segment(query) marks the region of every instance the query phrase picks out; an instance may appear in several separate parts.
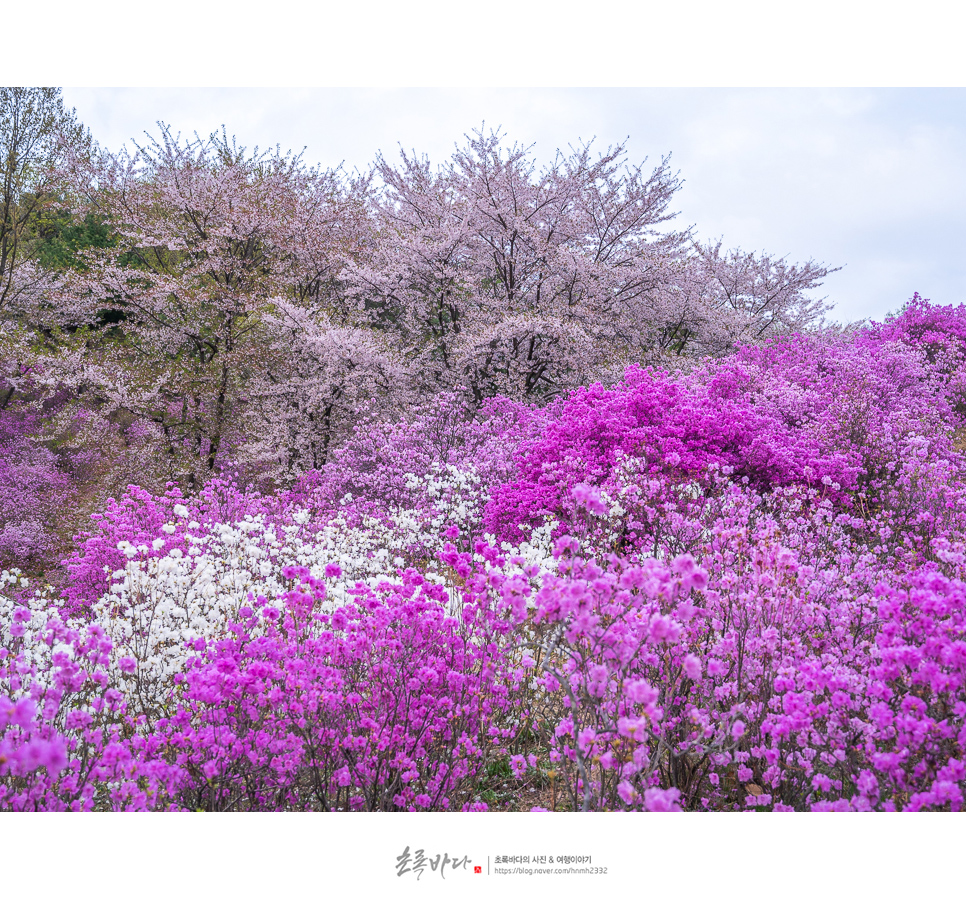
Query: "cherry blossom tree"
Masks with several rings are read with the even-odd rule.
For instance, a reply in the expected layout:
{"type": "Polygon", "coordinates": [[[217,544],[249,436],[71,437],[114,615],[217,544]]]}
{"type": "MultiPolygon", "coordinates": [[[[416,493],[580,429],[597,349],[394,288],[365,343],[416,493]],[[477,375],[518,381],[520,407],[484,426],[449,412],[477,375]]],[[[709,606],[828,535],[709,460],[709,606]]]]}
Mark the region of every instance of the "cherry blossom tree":
{"type": "Polygon", "coordinates": [[[333,447],[345,439],[364,410],[376,417],[386,407],[404,404],[409,393],[408,375],[389,344],[374,330],[340,325],[306,307],[279,300],[274,304],[278,312],[265,318],[274,334],[272,353],[276,356],[244,398],[251,438],[243,453],[252,467],[266,469],[282,479],[325,466],[333,447]]]}
{"type": "Polygon", "coordinates": [[[355,205],[337,172],[308,169],[298,156],[276,152],[248,154],[225,136],[183,141],[161,125],[160,140],[115,156],[101,151],[94,158],[73,163],[73,180],[87,207],[107,216],[121,242],[115,249],[88,253],[87,270],[71,272],[56,302],[63,318],[76,326],[103,322],[108,309],[115,340],[74,362],[72,370],[78,387],[95,390],[104,408],[127,413],[149,430],[166,455],[171,477],[190,483],[200,482],[224,462],[232,444],[246,439],[239,427],[246,395],[271,372],[276,353],[267,319],[278,310],[275,299],[285,296],[316,305],[335,284],[355,205]]]}
{"type": "Polygon", "coordinates": [[[808,327],[828,306],[806,296],[831,270],[811,260],[800,265],[736,249],[723,253],[721,242],[705,246],[692,242],[690,231],[662,232],[661,225],[677,215],[670,211],[671,198],[680,185],[666,158],[648,174],[642,165],[628,167],[622,145],[595,156],[587,143],[539,170],[526,147],[504,148],[499,133],[471,135],[446,165],[434,169],[427,158],[403,153],[397,166],[380,156],[374,166],[373,208],[379,227],[369,259],[349,265],[346,278],[366,307],[368,322],[396,333],[411,363],[421,369],[422,386],[469,390],[474,402],[499,393],[538,402],[599,379],[616,380],[629,362],[675,355],[721,354],[737,342],[808,327]]]}
{"type": "MultiPolygon", "coordinates": [[[[697,292],[696,300],[702,303],[703,321],[692,333],[702,352],[720,354],[736,342],[745,342],[786,333],[803,331],[820,319],[830,306],[825,298],[814,299],[807,295],[830,274],[841,269],[827,267],[811,259],[801,263],[792,263],[765,253],[759,255],[736,248],[723,253],[721,239],[714,243],[694,245],[695,259],[689,263],[689,286],[697,292]]],[[[679,349],[687,343],[682,334],[679,349]]]]}
{"type": "Polygon", "coordinates": [[[33,257],[41,234],[37,225],[44,208],[56,202],[59,191],[58,168],[71,148],[84,149],[90,144],[89,134],[78,121],[74,111],[65,109],[59,87],[0,87],[0,310],[16,312],[42,288],[46,273],[33,257]]]}
{"type": "Polygon", "coordinates": [[[538,171],[529,149],[516,145],[504,151],[499,134],[477,132],[446,166],[434,170],[427,159],[402,154],[400,167],[392,166],[380,155],[374,168],[381,182],[373,203],[382,230],[371,262],[355,268],[356,290],[372,305],[369,315],[405,339],[410,360],[420,363],[431,385],[468,388],[476,401],[500,393],[541,400],[593,378],[610,353],[633,306],[658,289],[672,261],[682,253],[686,234],[658,232],[658,226],[672,217],[668,202],[679,184],[666,159],[647,175],[642,166],[627,169],[621,145],[595,157],[589,144],[557,156],[551,165],[538,171]]]}

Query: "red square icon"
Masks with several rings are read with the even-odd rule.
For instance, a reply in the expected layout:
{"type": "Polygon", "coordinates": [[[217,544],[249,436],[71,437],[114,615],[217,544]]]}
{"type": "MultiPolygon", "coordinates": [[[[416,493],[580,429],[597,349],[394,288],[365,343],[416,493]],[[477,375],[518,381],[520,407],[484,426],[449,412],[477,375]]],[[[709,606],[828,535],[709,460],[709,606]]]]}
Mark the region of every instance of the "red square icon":
{"type": "Polygon", "coordinates": [[[474,866],[474,873],[477,874],[481,874],[482,870],[482,866],[476,865],[478,866],[474,866]]]}

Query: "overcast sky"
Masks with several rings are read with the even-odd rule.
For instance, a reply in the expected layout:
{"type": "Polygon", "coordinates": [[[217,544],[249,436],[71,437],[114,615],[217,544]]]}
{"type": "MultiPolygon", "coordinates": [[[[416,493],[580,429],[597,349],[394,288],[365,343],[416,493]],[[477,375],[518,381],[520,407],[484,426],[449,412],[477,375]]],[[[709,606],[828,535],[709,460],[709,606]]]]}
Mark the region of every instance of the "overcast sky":
{"type": "Polygon", "coordinates": [[[685,184],[674,200],[680,226],[693,226],[699,240],[723,237],[725,244],[844,268],[828,278],[820,291],[837,304],[830,316],[837,320],[878,319],[900,307],[915,291],[939,303],[966,301],[966,89],[410,89],[64,88],[64,98],[101,144],[114,151],[164,121],[185,134],[207,134],[223,125],[242,145],[302,150],[308,163],[364,169],[379,149],[391,159],[401,146],[428,154],[436,163],[449,156],[463,135],[483,125],[503,128],[507,141],[533,145],[537,162],[550,161],[557,149],[594,137],[600,149],[626,141],[629,160],[657,165],[667,153],[685,184]]]}

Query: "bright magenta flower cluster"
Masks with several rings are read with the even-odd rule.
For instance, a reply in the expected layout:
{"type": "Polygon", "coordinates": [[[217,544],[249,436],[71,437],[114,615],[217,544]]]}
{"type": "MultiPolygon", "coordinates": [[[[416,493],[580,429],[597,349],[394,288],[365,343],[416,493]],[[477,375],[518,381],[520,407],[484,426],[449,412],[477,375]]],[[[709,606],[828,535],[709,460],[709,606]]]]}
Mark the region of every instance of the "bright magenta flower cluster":
{"type": "Polygon", "coordinates": [[[444,809],[468,805],[472,777],[481,766],[492,727],[508,718],[512,684],[503,654],[491,643],[489,633],[502,627],[490,619],[455,618],[446,611],[447,593],[412,570],[375,590],[361,585],[351,591],[353,602],[326,615],[317,608],[326,595],[324,585],[302,568],[292,570],[301,583],[286,594],[278,608],[257,597],[255,607],[243,607],[229,637],[210,645],[196,643],[197,657],[190,661],[177,709],[157,724],[157,733],[176,754],[175,763],[184,773],[177,800],[188,807],[218,810],[238,807],[359,810],[444,809]]]}

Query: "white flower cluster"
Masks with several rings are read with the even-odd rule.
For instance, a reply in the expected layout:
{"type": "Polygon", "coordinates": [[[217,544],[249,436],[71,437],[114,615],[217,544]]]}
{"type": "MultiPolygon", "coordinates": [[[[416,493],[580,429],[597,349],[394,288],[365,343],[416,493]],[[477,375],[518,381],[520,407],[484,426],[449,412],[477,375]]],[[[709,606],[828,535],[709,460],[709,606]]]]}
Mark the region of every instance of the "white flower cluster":
{"type": "MultiPolygon", "coordinates": [[[[554,535],[559,526],[559,520],[551,519],[538,527],[533,529],[528,540],[516,545],[504,541],[499,545],[502,551],[512,557],[520,557],[524,560],[522,566],[518,564],[507,567],[506,572],[511,573],[522,572],[526,566],[536,565],[542,572],[554,572],[557,568],[557,561],[552,555],[554,540],[554,535]]],[[[491,534],[484,537],[491,542],[495,542],[495,538],[491,534]]],[[[481,558],[478,554],[476,560],[481,558]]]]}
{"type": "MultiPolygon", "coordinates": [[[[0,571],[0,646],[9,649],[17,646],[27,662],[35,667],[36,680],[43,683],[46,675],[50,675],[51,661],[55,655],[65,654],[70,658],[74,657],[74,646],[61,642],[55,642],[48,646],[43,638],[48,621],[53,616],[62,616],[63,598],[57,597],[50,587],[37,588],[32,595],[16,601],[8,595],[15,594],[19,596],[29,587],[29,580],[18,568],[0,571]],[[14,611],[24,609],[29,612],[30,618],[19,625],[23,631],[21,635],[15,636],[14,611]]],[[[0,692],[10,693],[11,689],[6,680],[1,680],[0,692]]]]}
{"type": "Polygon", "coordinates": [[[479,475],[471,469],[464,469],[451,464],[441,464],[435,463],[429,471],[420,476],[412,473],[406,473],[406,486],[409,490],[422,492],[427,498],[437,521],[443,521],[447,525],[455,525],[462,530],[470,529],[474,531],[479,527],[483,509],[489,497],[485,484],[479,475]]]}
{"type": "Polygon", "coordinates": [[[137,671],[127,679],[138,681],[141,697],[147,690],[153,704],[162,705],[175,675],[181,673],[191,653],[185,644],[201,638],[210,641],[226,635],[226,625],[236,619],[240,607],[261,597],[274,604],[293,584],[282,573],[287,566],[304,566],[316,578],[324,578],[326,565],[335,563],[343,570],[338,584],[330,584],[324,607],[332,611],[350,600],[345,586],[361,582],[375,586],[404,564],[403,551],[421,535],[414,515],[396,514],[391,526],[371,519],[355,529],[338,516],[319,529],[310,528],[309,513],[300,511],[293,526],[279,526],[256,516],[233,524],[218,524],[207,533],[195,534],[190,521],[184,529],[187,551],[175,548],[163,557],[146,558],[147,547],[120,543],[118,548],[129,558],[124,568],[113,573],[111,590],[91,606],[94,619],[114,641],[114,661],[127,656],[137,661],[137,671]]]}

